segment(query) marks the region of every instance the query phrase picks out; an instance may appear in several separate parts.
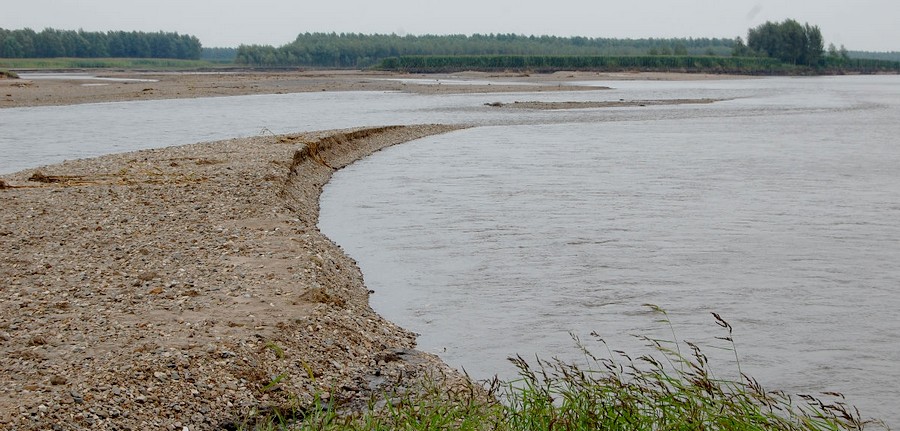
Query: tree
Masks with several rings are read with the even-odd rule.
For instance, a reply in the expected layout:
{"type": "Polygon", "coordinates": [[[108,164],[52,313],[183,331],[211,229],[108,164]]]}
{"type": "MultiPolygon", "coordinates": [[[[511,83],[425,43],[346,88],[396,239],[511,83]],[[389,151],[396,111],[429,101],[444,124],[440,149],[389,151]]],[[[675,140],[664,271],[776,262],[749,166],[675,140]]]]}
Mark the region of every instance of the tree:
{"type": "Polygon", "coordinates": [[[840,58],[840,55],[836,47],[833,43],[830,43],[828,47],[827,56],[832,59],[836,59],[840,58]]]}
{"type": "Polygon", "coordinates": [[[785,63],[814,66],[818,65],[823,53],[823,39],[818,26],[800,25],[796,20],[788,19],[781,23],[768,22],[748,31],[747,44],[748,48],[771,57],[776,58],[785,63]]]}
{"type": "Polygon", "coordinates": [[[35,41],[36,49],[35,57],[42,58],[64,57],[66,54],[65,48],[58,32],[52,29],[48,28],[37,34],[37,37],[35,41]]]}
{"type": "Polygon", "coordinates": [[[805,31],[807,36],[806,59],[806,64],[811,65],[817,65],[821,63],[824,51],[824,40],[818,26],[811,26],[808,24],[805,25],[805,31]]]}
{"type": "Polygon", "coordinates": [[[750,49],[744,42],[741,37],[736,37],[734,45],[732,49],[732,56],[737,57],[747,57],[754,56],[750,49]]]}
{"type": "Polygon", "coordinates": [[[23,49],[21,45],[15,38],[9,37],[4,40],[2,46],[0,46],[0,57],[11,58],[21,58],[25,55],[23,49]]]}

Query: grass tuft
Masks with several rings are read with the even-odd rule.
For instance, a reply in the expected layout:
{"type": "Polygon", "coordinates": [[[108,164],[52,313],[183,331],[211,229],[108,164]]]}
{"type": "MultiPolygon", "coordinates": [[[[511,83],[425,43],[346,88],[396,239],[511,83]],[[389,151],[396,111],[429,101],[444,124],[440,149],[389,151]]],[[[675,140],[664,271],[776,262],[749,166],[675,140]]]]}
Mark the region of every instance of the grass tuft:
{"type": "Polygon", "coordinates": [[[272,341],[268,341],[264,346],[264,348],[271,350],[275,355],[278,359],[285,359],[285,353],[283,349],[279,345],[272,341]]]}
{"type": "MultiPolygon", "coordinates": [[[[537,360],[533,365],[519,356],[509,359],[518,369],[518,378],[507,382],[494,379],[479,386],[474,383],[466,390],[451,391],[435,381],[422,382],[422,387],[399,394],[384,394],[380,401],[371,401],[367,412],[343,412],[339,406],[316,397],[314,403],[306,408],[293,408],[294,415],[271,415],[255,422],[254,430],[629,430],[778,430],[803,431],[887,429],[884,423],[874,420],[863,420],[858,410],[845,402],[843,395],[836,393],[791,396],[781,391],[767,391],[757,380],[741,372],[730,323],[717,314],[713,314],[716,324],[728,334],[717,338],[727,343],[725,348],[734,351],[740,380],[717,379],[708,358],[697,344],[676,339],[664,340],[641,337],[655,353],[632,358],[624,352],[611,350],[595,332],[590,335],[609,353],[600,357],[573,335],[574,340],[585,356],[585,363],[577,364],[557,360],[537,360]]],[[[667,326],[672,327],[665,310],[653,305],[647,305],[667,326]]]]}

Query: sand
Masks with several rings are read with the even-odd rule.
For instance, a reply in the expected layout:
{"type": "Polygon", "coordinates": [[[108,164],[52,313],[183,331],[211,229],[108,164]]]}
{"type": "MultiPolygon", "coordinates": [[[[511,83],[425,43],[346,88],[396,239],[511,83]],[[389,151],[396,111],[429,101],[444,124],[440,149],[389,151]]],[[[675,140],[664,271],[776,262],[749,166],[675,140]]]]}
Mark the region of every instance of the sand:
{"type": "Polygon", "coordinates": [[[78,160],[3,177],[7,188],[0,190],[0,273],[4,281],[0,310],[0,429],[213,429],[238,422],[250,412],[285,405],[291,393],[308,402],[314,393],[361,406],[380,391],[409,388],[423,375],[458,377],[435,357],[414,350],[415,335],[381,318],[368,307],[369,294],[356,263],[317,230],[319,192],[334,170],[385,146],[459,128],[455,126],[422,125],[239,139],[78,160]]]}

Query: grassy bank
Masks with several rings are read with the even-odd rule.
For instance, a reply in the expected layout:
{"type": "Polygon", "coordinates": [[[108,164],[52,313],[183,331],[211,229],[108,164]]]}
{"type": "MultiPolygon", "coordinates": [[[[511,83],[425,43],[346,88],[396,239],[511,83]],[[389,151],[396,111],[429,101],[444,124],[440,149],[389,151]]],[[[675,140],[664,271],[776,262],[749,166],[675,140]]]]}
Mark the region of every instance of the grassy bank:
{"type": "Polygon", "coordinates": [[[761,75],[802,75],[848,73],[900,73],[900,62],[877,60],[830,60],[818,68],[783,63],[775,59],[756,57],[690,56],[547,56],[512,55],[477,55],[473,56],[403,56],[384,59],[374,68],[382,70],[416,73],[450,73],[468,70],[487,71],[550,72],[565,70],[609,72],[631,71],[711,73],[761,75]]]}
{"type": "Polygon", "coordinates": [[[233,63],[228,63],[199,60],[161,59],[137,58],[42,58],[20,59],[0,58],[0,68],[5,69],[136,69],[159,70],[190,70],[229,67],[234,67],[233,63]]]}
{"type": "Polygon", "coordinates": [[[4,69],[0,69],[0,79],[7,78],[11,78],[13,79],[18,78],[18,75],[14,72],[4,69]]]}
{"type": "MultiPolygon", "coordinates": [[[[831,393],[818,397],[807,395],[790,396],[780,391],[766,391],[755,379],[742,373],[729,324],[714,313],[715,322],[727,332],[717,339],[725,341],[723,348],[733,351],[741,382],[719,378],[706,356],[697,345],[686,341],[642,338],[656,353],[633,358],[623,352],[612,350],[594,333],[595,343],[609,354],[600,357],[575,337],[575,341],[585,354],[586,364],[579,365],[556,360],[538,360],[532,365],[520,357],[509,359],[519,368],[519,379],[507,382],[496,380],[485,383],[485,388],[473,387],[453,391],[429,382],[407,393],[387,395],[380,401],[372,401],[367,412],[345,413],[335,401],[318,399],[312,405],[279,410],[248,419],[242,429],[267,430],[284,429],[313,430],[421,430],[444,429],[475,430],[836,430],[886,429],[882,422],[863,420],[855,408],[845,403],[842,395],[831,393]]],[[[655,311],[668,323],[665,311],[649,305],[655,311]]]]}
{"type": "Polygon", "coordinates": [[[419,73],[449,73],[467,70],[490,71],[518,71],[549,72],[564,70],[615,72],[630,70],[666,72],[739,73],[744,74],[785,73],[783,65],[774,59],[756,58],[698,56],[530,56],[508,55],[485,55],[481,56],[408,56],[389,58],[382,61],[375,69],[419,73]]]}

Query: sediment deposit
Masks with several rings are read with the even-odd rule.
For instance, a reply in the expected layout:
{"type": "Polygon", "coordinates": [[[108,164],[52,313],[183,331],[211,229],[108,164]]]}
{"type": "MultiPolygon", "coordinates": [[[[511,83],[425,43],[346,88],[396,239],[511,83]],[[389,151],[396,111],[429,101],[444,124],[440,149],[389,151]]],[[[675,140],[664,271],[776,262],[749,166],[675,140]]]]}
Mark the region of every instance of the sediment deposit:
{"type": "Polygon", "coordinates": [[[292,393],[307,401],[316,393],[346,403],[365,403],[373,393],[404,387],[424,375],[454,375],[437,358],[415,351],[415,335],[381,318],[368,306],[368,292],[356,263],[316,229],[320,189],[335,169],[389,145],[460,128],[456,126],[427,125],[390,127],[248,138],[135,152],[74,161],[4,176],[0,199],[0,275],[4,281],[0,298],[0,429],[212,429],[235,423],[252,411],[282,406],[292,393]]]}

